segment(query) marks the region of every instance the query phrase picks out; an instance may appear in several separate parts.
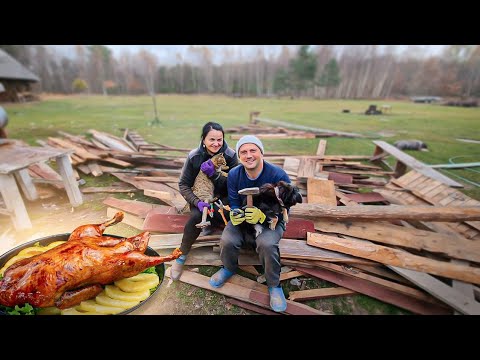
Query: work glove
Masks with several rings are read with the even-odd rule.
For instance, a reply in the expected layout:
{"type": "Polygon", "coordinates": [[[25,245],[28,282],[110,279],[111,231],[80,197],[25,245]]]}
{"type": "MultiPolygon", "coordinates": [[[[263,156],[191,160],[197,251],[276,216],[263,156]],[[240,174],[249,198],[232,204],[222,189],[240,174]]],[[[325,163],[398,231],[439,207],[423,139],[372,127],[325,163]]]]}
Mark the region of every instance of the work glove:
{"type": "Polygon", "coordinates": [[[210,177],[214,174],[215,170],[214,165],[211,159],[209,159],[201,164],[200,170],[204,173],[209,177],[210,177]]]}
{"type": "Polygon", "coordinates": [[[203,212],[203,208],[208,207],[206,208],[210,207],[210,204],[206,202],[202,201],[199,201],[197,205],[197,208],[201,211],[199,212],[203,212]]]}
{"type": "Polygon", "coordinates": [[[231,211],[230,210],[229,216],[230,214],[230,220],[233,225],[236,226],[240,224],[244,221],[245,221],[245,215],[242,209],[235,209],[231,211]]]}
{"type": "Polygon", "coordinates": [[[257,224],[258,222],[262,225],[266,218],[266,215],[259,209],[255,207],[247,207],[245,211],[245,219],[248,223],[253,224],[257,224]]]}

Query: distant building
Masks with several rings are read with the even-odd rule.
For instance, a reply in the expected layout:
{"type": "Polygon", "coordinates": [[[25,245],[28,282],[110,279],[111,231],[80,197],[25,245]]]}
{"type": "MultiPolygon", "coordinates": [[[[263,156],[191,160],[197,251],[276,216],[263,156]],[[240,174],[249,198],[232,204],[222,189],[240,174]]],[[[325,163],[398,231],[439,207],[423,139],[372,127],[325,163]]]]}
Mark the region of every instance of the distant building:
{"type": "Polygon", "coordinates": [[[0,102],[15,102],[27,100],[32,84],[41,81],[38,77],[3,50],[0,48],[0,91],[0,102]]]}

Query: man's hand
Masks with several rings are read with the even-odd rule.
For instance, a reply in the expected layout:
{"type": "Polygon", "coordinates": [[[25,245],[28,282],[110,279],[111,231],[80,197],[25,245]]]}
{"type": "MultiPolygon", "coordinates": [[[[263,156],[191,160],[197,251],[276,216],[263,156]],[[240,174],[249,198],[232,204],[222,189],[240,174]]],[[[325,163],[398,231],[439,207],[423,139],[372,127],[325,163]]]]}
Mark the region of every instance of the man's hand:
{"type": "Polygon", "coordinates": [[[230,220],[233,225],[236,226],[240,224],[244,221],[245,221],[245,215],[242,209],[235,209],[231,211],[230,210],[229,216],[230,214],[230,220]]]}
{"type": "Polygon", "coordinates": [[[262,225],[266,218],[266,215],[259,209],[255,207],[247,207],[245,211],[245,219],[248,223],[253,224],[257,224],[259,221],[262,225]]]}
{"type": "Polygon", "coordinates": [[[215,172],[214,164],[213,163],[211,159],[209,159],[201,164],[200,170],[204,173],[209,177],[211,177],[215,172]]]}
{"type": "Polygon", "coordinates": [[[203,208],[208,207],[206,208],[210,207],[210,204],[206,202],[200,201],[199,201],[197,205],[197,209],[198,208],[200,212],[203,212],[203,208]]]}

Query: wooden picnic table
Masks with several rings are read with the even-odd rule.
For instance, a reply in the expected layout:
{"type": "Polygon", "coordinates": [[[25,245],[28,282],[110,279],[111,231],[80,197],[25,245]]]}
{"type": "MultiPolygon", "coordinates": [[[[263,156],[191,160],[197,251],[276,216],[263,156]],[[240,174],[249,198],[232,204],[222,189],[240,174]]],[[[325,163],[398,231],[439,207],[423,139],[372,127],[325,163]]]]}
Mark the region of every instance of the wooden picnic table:
{"type": "Polygon", "coordinates": [[[71,149],[57,149],[45,147],[37,147],[29,146],[15,140],[3,139],[0,143],[0,192],[6,205],[6,209],[0,209],[0,214],[8,215],[11,217],[16,230],[20,230],[27,229],[32,227],[24,202],[19,190],[19,185],[25,197],[29,200],[34,200],[38,199],[38,194],[28,171],[29,166],[39,162],[55,159],[60,174],[71,205],[75,207],[83,204],[83,198],[74,175],[69,155],[75,151],[71,149]]]}

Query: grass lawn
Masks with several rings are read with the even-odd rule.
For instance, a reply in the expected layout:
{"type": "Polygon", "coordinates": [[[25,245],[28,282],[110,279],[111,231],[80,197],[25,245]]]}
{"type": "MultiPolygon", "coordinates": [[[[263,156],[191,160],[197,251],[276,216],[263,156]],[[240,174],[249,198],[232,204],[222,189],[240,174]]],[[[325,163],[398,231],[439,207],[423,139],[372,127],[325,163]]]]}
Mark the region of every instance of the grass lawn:
{"type": "MultiPolygon", "coordinates": [[[[152,100],[149,96],[91,96],[47,97],[41,102],[18,104],[2,104],[9,115],[8,133],[10,137],[24,140],[33,145],[37,139],[44,140],[50,136],[57,136],[57,129],[76,134],[86,135],[87,130],[92,128],[121,136],[124,128],[135,130],[148,141],[183,148],[194,148],[199,144],[201,127],[208,121],[217,121],[226,128],[248,124],[250,111],[260,111],[260,117],[316,128],[359,133],[369,137],[360,139],[340,138],[328,138],[327,154],[348,154],[369,155],[373,153],[374,147],[372,140],[379,139],[392,143],[400,139],[420,139],[428,144],[430,152],[405,151],[426,164],[436,164],[470,162],[480,162],[480,144],[461,142],[456,139],[470,139],[480,141],[480,109],[452,107],[430,104],[419,104],[401,101],[387,101],[392,107],[392,112],[385,115],[368,116],[363,114],[370,104],[382,105],[387,102],[362,100],[353,101],[336,100],[231,98],[223,96],[183,95],[158,95],[157,102],[160,126],[150,126],[150,121],[154,118],[152,100]],[[343,113],[342,109],[349,109],[351,113],[343,113]]],[[[293,139],[289,140],[263,140],[265,147],[269,152],[287,152],[291,154],[315,154],[319,139],[293,139]]],[[[479,168],[438,170],[465,185],[464,192],[469,196],[480,199],[480,177],[479,168]]],[[[227,133],[226,140],[234,148],[236,141],[230,140],[227,133]]]]}
{"type": "MultiPolygon", "coordinates": [[[[420,161],[429,164],[480,162],[480,144],[461,142],[456,139],[468,139],[480,141],[480,109],[449,107],[400,101],[336,100],[231,98],[223,96],[210,96],[158,95],[157,103],[160,125],[154,126],[149,125],[154,118],[152,100],[149,96],[44,96],[42,101],[18,104],[2,104],[9,116],[7,131],[10,138],[21,139],[32,145],[38,145],[35,140],[45,140],[49,137],[59,136],[57,131],[61,130],[74,134],[91,136],[86,133],[91,128],[122,137],[124,128],[135,130],[149,142],[190,149],[199,146],[201,127],[208,121],[218,121],[225,129],[248,124],[250,111],[260,111],[260,117],[316,128],[364,134],[366,138],[327,138],[327,155],[372,155],[374,150],[373,140],[382,140],[392,143],[401,139],[417,139],[428,143],[429,152],[405,151],[420,161]],[[393,112],[385,115],[369,116],[363,114],[370,104],[390,104],[393,112]],[[351,113],[343,113],[342,109],[349,109],[351,113]]],[[[217,303],[224,298],[184,284],[176,284],[162,293],[165,303],[176,301],[176,313],[189,313],[191,307],[196,314],[214,314],[221,310],[217,303]],[[205,304],[212,304],[215,298],[215,306],[205,308],[205,304]]],[[[405,311],[362,295],[322,300],[316,307],[337,314],[397,314],[405,311]]],[[[293,139],[289,140],[262,140],[268,152],[280,152],[294,155],[315,154],[319,139],[293,139]]],[[[466,186],[460,191],[480,201],[480,167],[471,169],[439,171],[466,186]]],[[[105,206],[101,202],[102,196],[98,194],[94,200],[85,203],[74,211],[86,221],[93,212],[104,212],[105,206]]],[[[80,174],[86,181],[86,186],[104,186],[119,180],[107,174],[97,178],[80,174]]],[[[137,235],[138,230],[118,223],[110,233],[123,236],[137,235]]],[[[306,283],[306,288],[330,286],[319,280],[318,283],[306,283]]],[[[200,272],[211,275],[216,269],[209,267],[201,267],[200,272]]],[[[152,202],[152,200],[136,193],[135,199],[152,202]]],[[[236,143],[226,134],[226,140],[233,149],[236,143]]],[[[292,285],[287,281],[283,289],[288,293],[292,285]]],[[[129,198],[118,193],[117,198],[129,198]]],[[[228,313],[238,313],[236,309],[228,313]]]]}

